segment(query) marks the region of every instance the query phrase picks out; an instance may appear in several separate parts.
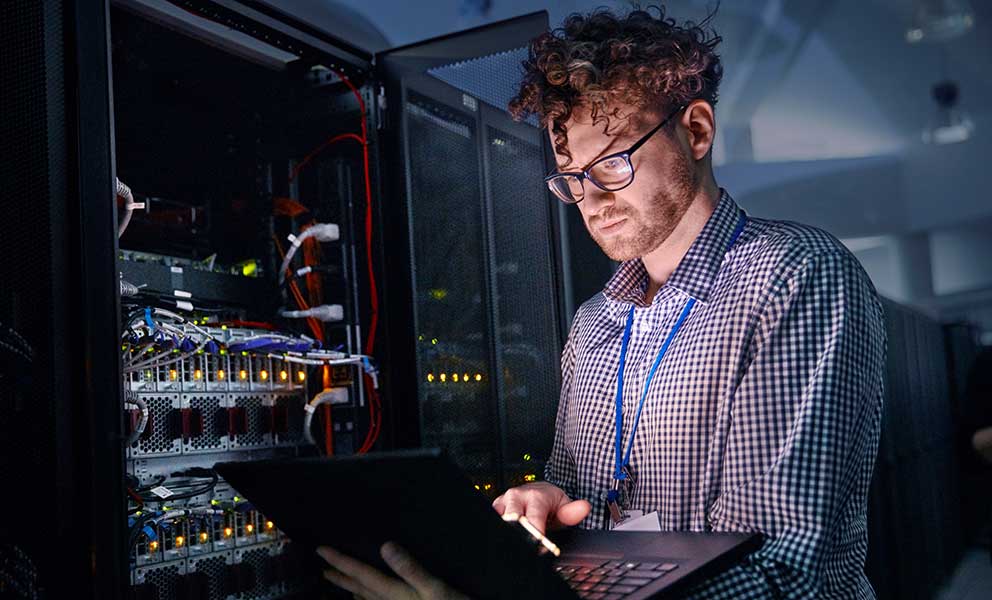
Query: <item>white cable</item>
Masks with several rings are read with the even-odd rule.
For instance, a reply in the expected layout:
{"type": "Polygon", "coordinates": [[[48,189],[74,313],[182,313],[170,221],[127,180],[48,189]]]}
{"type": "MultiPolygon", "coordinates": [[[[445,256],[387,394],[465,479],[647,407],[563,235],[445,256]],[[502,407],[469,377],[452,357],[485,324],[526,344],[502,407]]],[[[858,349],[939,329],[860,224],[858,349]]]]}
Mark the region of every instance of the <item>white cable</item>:
{"type": "Polygon", "coordinates": [[[313,237],[322,242],[331,242],[339,239],[340,233],[338,225],[331,223],[318,223],[311,226],[298,236],[291,235],[287,237],[291,244],[290,248],[287,251],[278,273],[278,281],[280,286],[284,283],[286,272],[297,250],[307,238],[313,237]]]}
{"type": "Polygon", "coordinates": [[[137,441],[143,433],[147,425],[149,417],[149,408],[146,402],[138,395],[128,392],[126,396],[125,406],[132,405],[137,407],[141,412],[141,416],[139,422],[130,435],[127,441],[125,447],[129,447],[137,441]]]}
{"type": "Polygon", "coordinates": [[[326,388],[320,392],[303,407],[305,413],[303,427],[303,433],[306,440],[311,444],[316,445],[311,429],[312,417],[318,406],[326,403],[335,404],[347,404],[348,400],[348,388],[342,387],[336,387],[334,388],[326,388]]]}
{"type": "Polygon", "coordinates": [[[338,304],[330,305],[325,304],[313,307],[309,309],[305,310],[281,311],[281,316],[285,318],[308,318],[312,317],[324,322],[336,322],[344,320],[344,311],[343,306],[338,304]]]}
{"type": "Polygon", "coordinates": [[[128,225],[132,216],[133,210],[138,209],[142,209],[146,206],[144,202],[138,203],[134,202],[133,194],[128,186],[118,179],[116,179],[116,197],[121,197],[124,201],[124,216],[118,228],[118,237],[121,237],[128,225]]]}
{"type": "Polygon", "coordinates": [[[364,361],[360,358],[334,359],[313,359],[277,354],[268,354],[268,358],[276,358],[291,363],[316,366],[328,365],[329,366],[337,366],[353,364],[360,364],[364,361]]]}

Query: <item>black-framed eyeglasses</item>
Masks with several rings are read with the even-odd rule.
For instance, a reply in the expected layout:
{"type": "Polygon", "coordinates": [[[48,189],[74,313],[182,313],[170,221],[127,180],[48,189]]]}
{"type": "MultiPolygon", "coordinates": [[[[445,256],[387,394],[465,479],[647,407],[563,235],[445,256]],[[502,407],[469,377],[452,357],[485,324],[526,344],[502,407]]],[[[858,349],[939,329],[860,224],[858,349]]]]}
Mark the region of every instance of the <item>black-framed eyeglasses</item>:
{"type": "Polygon", "coordinates": [[[657,125],[626,150],[600,158],[583,171],[567,172],[555,172],[544,178],[549,188],[559,199],[568,204],[579,203],[584,197],[584,180],[588,180],[602,190],[612,192],[622,190],[634,182],[634,170],[630,158],[647,140],[687,106],[682,105],[671,113],[657,125]]]}

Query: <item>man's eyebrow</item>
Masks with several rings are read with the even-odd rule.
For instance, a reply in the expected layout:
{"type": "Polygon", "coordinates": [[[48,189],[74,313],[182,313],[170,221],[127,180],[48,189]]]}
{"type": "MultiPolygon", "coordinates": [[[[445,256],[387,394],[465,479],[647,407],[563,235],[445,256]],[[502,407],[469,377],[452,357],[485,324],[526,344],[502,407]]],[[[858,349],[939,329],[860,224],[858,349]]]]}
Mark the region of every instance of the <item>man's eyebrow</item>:
{"type": "MultiPolygon", "coordinates": [[[[584,166],[581,169],[574,171],[569,172],[584,171],[587,169],[598,160],[610,153],[611,148],[621,141],[630,137],[629,134],[624,133],[613,137],[612,141],[608,144],[593,158],[584,166]]],[[[556,165],[559,171],[564,172],[562,167],[556,163],[556,165]]]]}

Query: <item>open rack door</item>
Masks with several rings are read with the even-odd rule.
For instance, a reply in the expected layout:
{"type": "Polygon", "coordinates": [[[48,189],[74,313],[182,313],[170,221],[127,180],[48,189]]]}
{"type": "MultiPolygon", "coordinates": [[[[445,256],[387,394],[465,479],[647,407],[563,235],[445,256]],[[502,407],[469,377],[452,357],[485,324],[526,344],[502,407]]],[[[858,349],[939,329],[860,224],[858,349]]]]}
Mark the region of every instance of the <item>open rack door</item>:
{"type": "Polygon", "coordinates": [[[388,109],[379,124],[382,147],[391,150],[381,155],[383,191],[381,203],[387,238],[389,361],[393,390],[408,390],[405,404],[395,406],[393,438],[397,446],[444,447],[484,492],[493,495],[506,487],[539,478],[550,450],[560,383],[560,356],[564,318],[558,203],[552,200],[542,179],[549,170],[548,144],[536,121],[513,122],[505,107],[517,92],[530,39],[547,30],[547,13],[541,12],[385,52],[376,57],[388,109]],[[410,430],[419,423],[419,436],[410,430]]]}

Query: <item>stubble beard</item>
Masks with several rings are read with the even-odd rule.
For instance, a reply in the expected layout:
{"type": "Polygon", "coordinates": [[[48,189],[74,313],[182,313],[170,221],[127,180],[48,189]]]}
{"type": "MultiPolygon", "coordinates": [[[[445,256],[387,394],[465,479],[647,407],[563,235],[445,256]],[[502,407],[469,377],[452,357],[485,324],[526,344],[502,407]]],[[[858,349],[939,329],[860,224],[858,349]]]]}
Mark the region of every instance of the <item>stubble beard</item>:
{"type": "Polygon", "coordinates": [[[587,228],[593,238],[607,256],[614,261],[626,261],[645,256],[656,249],[668,239],[690,207],[698,190],[698,180],[686,157],[679,154],[673,164],[670,179],[673,185],[668,189],[657,189],[650,199],[643,215],[628,205],[601,215],[596,220],[609,222],[625,216],[631,222],[626,226],[631,232],[615,236],[603,236],[587,222],[587,228]]]}

